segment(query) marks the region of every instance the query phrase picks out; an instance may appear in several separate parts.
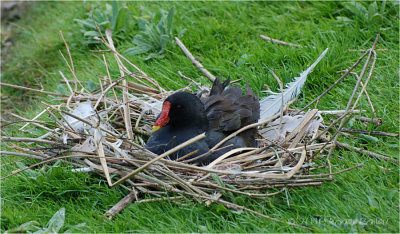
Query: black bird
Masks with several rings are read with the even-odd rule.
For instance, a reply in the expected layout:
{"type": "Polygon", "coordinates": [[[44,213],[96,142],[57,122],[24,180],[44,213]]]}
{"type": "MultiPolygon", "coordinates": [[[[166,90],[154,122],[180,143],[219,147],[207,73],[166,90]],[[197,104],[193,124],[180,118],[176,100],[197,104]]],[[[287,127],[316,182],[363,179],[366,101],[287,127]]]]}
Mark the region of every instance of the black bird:
{"type": "MultiPolygon", "coordinates": [[[[178,92],[169,96],[163,103],[162,111],[153,127],[153,133],[147,141],[146,148],[157,154],[161,154],[174,147],[206,131],[206,138],[198,141],[170,155],[170,159],[176,159],[197,150],[199,151],[187,158],[193,158],[205,153],[228,135],[244,126],[257,122],[260,116],[260,108],[259,101],[248,85],[246,93],[242,96],[242,89],[238,86],[228,86],[230,82],[229,78],[223,83],[217,78],[214,82],[213,86],[208,97],[200,99],[196,96],[190,93],[184,92],[178,92]]],[[[195,161],[201,164],[208,164],[223,154],[234,148],[247,147],[256,147],[256,129],[252,128],[241,133],[224,144],[221,147],[232,144],[233,146],[204,157],[202,157],[195,161]]]]}

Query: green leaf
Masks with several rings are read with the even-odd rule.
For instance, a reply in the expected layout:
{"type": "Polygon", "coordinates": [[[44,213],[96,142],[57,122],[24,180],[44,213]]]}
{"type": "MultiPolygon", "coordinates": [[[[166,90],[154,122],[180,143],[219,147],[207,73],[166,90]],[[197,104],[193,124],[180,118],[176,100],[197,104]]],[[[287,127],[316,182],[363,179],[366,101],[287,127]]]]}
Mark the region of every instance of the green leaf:
{"type": "Polygon", "coordinates": [[[171,7],[168,13],[166,20],[166,27],[165,27],[167,31],[166,31],[168,35],[171,35],[172,33],[172,24],[175,8],[173,7],[171,7]]]}
{"type": "Polygon", "coordinates": [[[335,18],[339,21],[348,22],[354,21],[353,20],[346,17],[338,16],[335,18]]]}
{"type": "Polygon", "coordinates": [[[54,233],[58,233],[61,228],[63,227],[65,219],[65,208],[62,208],[56,212],[50,220],[47,225],[47,230],[50,232],[54,233]]]}
{"type": "Polygon", "coordinates": [[[138,18],[137,21],[139,28],[140,31],[145,31],[147,26],[148,24],[149,26],[149,22],[145,19],[143,18],[138,18]]]}
{"type": "Polygon", "coordinates": [[[360,134],[359,135],[359,139],[364,141],[368,143],[373,142],[371,143],[376,143],[380,140],[378,138],[370,135],[360,134]]]}
{"type": "Polygon", "coordinates": [[[170,39],[171,38],[167,35],[162,35],[160,38],[160,43],[161,51],[163,52],[166,46],[166,45],[170,39]]]}
{"type": "Polygon", "coordinates": [[[84,34],[84,36],[91,37],[95,37],[98,36],[96,37],[100,36],[98,32],[96,31],[86,31],[84,34]]]}
{"type": "Polygon", "coordinates": [[[114,32],[116,28],[118,15],[119,11],[118,6],[118,2],[116,1],[112,1],[112,11],[111,24],[111,28],[114,32]]]}
{"type": "Polygon", "coordinates": [[[24,223],[19,226],[9,230],[5,233],[21,233],[25,232],[38,230],[41,229],[39,222],[35,221],[31,221],[24,223]]]}
{"type": "Polygon", "coordinates": [[[128,21],[129,9],[124,7],[119,10],[117,21],[116,28],[116,30],[121,30],[128,21]]]}
{"type": "Polygon", "coordinates": [[[87,21],[78,19],[74,19],[74,21],[86,26],[93,29],[96,29],[96,27],[94,23],[91,23],[87,21]]]}
{"type": "Polygon", "coordinates": [[[371,196],[366,196],[368,197],[368,201],[370,206],[370,209],[374,211],[378,210],[379,206],[379,205],[375,198],[371,196]]]}
{"type": "MultiPolygon", "coordinates": [[[[38,177],[42,175],[41,172],[42,171],[31,170],[33,169],[28,169],[24,171],[23,170],[23,174],[24,174],[28,177],[36,180],[38,177]]],[[[24,163],[20,162],[16,162],[17,166],[21,169],[27,168],[26,167],[26,165],[24,163]]]]}
{"type": "Polygon", "coordinates": [[[214,173],[210,173],[211,176],[215,182],[217,182],[218,185],[222,187],[225,187],[224,183],[222,181],[218,175],[214,173]]]}
{"type": "Polygon", "coordinates": [[[380,10],[380,14],[383,15],[384,15],[385,11],[386,4],[386,0],[383,0],[381,4],[380,10]]]}
{"type": "Polygon", "coordinates": [[[141,45],[139,46],[135,46],[137,47],[130,48],[125,51],[125,54],[130,55],[136,55],[140,54],[145,53],[151,50],[152,48],[151,46],[141,45]]]}
{"type": "Polygon", "coordinates": [[[158,58],[159,59],[164,58],[164,55],[159,52],[157,53],[152,53],[147,56],[144,60],[146,61],[154,58],[158,58]]]}
{"type": "Polygon", "coordinates": [[[143,35],[139,34],[137,35],[136,35],[133,41],[133,45],[134,44],[138,46],[140,46],[144,45],[152,47],[152,45],[150,41],[149,43],[149,39],[148,35],[143,35]]]}
{"type": "Polygon", "coordinates": [[[246,63],[248,59],[248,58],[247,54],[243,54],[239,60],[238,61],[236,65],[238,67],[239,67],[246,63]]]}
{"type": "Polygon", "coordinates": [[[64,234],[76,233],[81,232],[81,233],[85,232],[84,226],[85,227],[86,227],[86,223],[82,223],[75,225],[71,227],[63,233],[66,233],[64,234]]]}
{"type": "Polygon", "coordinates": [[[368,22],[371,23],[375,23],[372,20],[373,17],[376,13],[377,15],[378,10],[377,8],[377,4],[378,3],[374,2],[373,3],[369,5],[368,10],[368,22]]]}

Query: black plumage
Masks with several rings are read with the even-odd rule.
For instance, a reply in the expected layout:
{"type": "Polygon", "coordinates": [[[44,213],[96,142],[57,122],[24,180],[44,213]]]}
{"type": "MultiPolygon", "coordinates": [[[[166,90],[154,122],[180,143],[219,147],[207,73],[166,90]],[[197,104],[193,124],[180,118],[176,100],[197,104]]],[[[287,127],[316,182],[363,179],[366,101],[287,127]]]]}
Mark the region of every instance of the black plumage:
{"type": "MultiPolygon", "coordinates": [[[[175,159],[197,150],[199,151],[188,158],[192,158],[205,153],[228,135],[244,126],[257,122],[260,115],[260,107],[258,99],[247,84],[247,92],[242,96],[242,89],[237,86],[228,86],[230,82],[229,77],[225,82],[221,83],[220,79],[216,79],[210,92],[209,96],[201,99],[190,93],[184,92],[179,92],[170,96],[164,101],[163,110],[155,123],[154,128],[159,130],[153,133],[146,144],[146,148],[155,153],[160,154],[191,138],[200,134],[206,131],[206,138],[198,141],[191,145],[186,147],[171,155],[169,159],[175,159]]],[[[226,152],[234,148],[245,147],[254,147],[258,145],[255,140],[256,136],[256,128],[244,131],[226,143],[221,147],[232,144],[233,146],[202,158],[195,161],[206,165],[226,152]]]]}

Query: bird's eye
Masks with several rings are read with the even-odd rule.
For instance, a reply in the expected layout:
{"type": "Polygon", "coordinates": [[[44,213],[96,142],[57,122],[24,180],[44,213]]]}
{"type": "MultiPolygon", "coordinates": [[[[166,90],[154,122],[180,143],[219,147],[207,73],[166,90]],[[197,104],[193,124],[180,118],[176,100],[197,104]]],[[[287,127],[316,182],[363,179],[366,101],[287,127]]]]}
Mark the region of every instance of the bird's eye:
{"type": "Polygon", "coordinates": [[[178,110],[182,110],[183,108],[183,106],[181,105],[177,105],[176,108],[178,110]]]}

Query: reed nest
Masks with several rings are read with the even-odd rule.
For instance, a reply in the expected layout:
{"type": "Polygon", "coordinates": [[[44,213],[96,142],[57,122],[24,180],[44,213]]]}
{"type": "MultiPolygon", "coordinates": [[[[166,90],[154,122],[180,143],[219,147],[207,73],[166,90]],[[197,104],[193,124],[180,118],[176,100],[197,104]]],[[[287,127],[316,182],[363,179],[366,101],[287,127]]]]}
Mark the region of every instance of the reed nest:
{"type": "MultiPolygon", "coordinates": [[[[47,130],[46,134],[33,138],[2,137],[1,142],[30,142],[35,144],[34,148],[24,148],[17,146],[10,146],[20,152],[2,152],[3,154],[18,155],[38,159],[38,163],[13,172],[5,178],[37,166],[62,160],[76,167],[75,171],[94,171],[104,177],[111,188],[124,183],[131,192],[104,215],[111,218],[131,202],[139,203],[162,200],[168,200],[180,204],[188,199],[207,204],[220,203],[232,209],[242,209],[275,221],[299,227],[299,225],[278,220],[229,201],[232,194],[244,195],[252,198],[261,199],[278,194],[289,188],[308,186],[319,186],[326,182],[334,181],[334,175],[362,166],[357,165],[338,172],[329,161],[335,147],[341,147],[359,152],[369,156],[398,163],[394,160],[378,154],[353,147],[337,141],[338,135],[345,131],[343,127],[350,116],[364,111],[355,109],[362,95],[369,96],[365,89],[371,77],[376,59],[375,47],[379,37],[378,35],[372,47],[363,54],[352,67],[343,71],[343,75],[329,88],[316,99],[300,110],[289,108],[294,100],[285,105],[281,112],[262,122],[247,126],[237,131],[211,149],[209,153],[220,150],[220,146],[229,138],[249,128],[258,128],[260,147],[254,148],[233,149],[207,166],[200,166],[192,163],[186,156],[175,160],[169,160],[168,155],[191,143],[203,138],[205,133],[193,138],[161,155],[156,155],[142,147],[151,132],[151,127],[155,120],[155,116],[151,109],[175,91],[166,91],[153,79],[123,56],[115,49],[111,31],[107,30],[105,37],[97,38],[107,49],[93,52],[102,54],[107,73],[97,82],[100,88],[90,92],[81,83],[75,73],[74,65],[68,45],[64,40],[68,57],[63,56],[72,74],[72,80],[68,80],[64,74],[60,72],[62,80],[70,92],[70,96],[2,83],[2,85],[34,91],[56,96],[57,105],[51,105],[43,102],[44,110],[32,120],[13,115],[28,122],[19,130],[25,129],[28,125],[47,130]],[[321,111],[316,108],[320,99],[363,61],[365,63],[349,100],[346,110],[321,111]],[[108,71],[108,64],[103,53],[112,53],[119,67],[121,77],[113,79],[108,71]],[[50,125],[38,120],[42,114],[50,114],[54,119],[54,124],[50,125]],[[314,174],[314,169],[328,166],[329,170],[326,174],[314,174]],[[337,117],[332,122],[325,122],[322,117],[327,114],[337,117]],[[79,110],[86,105],[89,109],[89,114],[81,114],[79,110]],[[275,132],[277,137],[273,139],[266,137],[267,132],[275,132]],[[153,199],[143,199],[143,194],[150,194],[153,199]],[[308,109],[312,104],[316,104],[314,109],[308,109]],[[366,76],[364,83],[360,80],[366,76]]],[[[176,42],[199,69],[212,80],[213,76],[195,59],[176,37],[176,42]]],[[[379,125],[379,118],[359,117],[359,121],[371,121],[379,125]]],[[[182,90],[190,90],[189,86],[199,84],[180,73],[183,78],[191,80],[190,85],[182,90]]]]}

